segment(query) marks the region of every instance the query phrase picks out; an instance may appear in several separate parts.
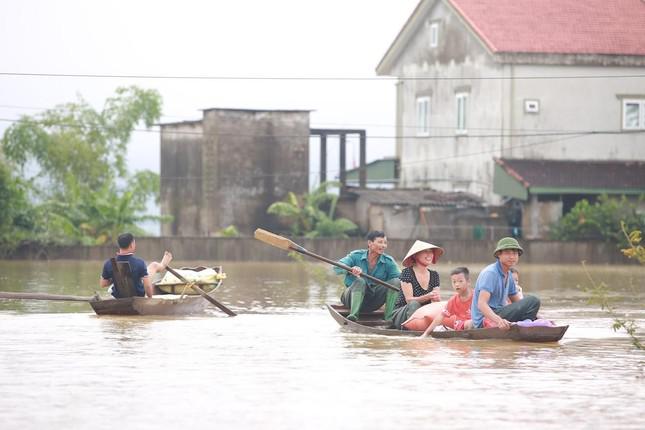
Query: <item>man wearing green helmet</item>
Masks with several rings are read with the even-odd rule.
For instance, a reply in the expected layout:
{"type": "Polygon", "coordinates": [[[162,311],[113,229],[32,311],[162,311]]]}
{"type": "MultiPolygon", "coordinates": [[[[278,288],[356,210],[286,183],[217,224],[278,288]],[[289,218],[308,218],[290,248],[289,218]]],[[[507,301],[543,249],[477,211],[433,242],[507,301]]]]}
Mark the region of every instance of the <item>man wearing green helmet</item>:
{"type": "Polygon", "coordinates": [[[494,254],[497,261],[483,269],[477,279],[471,309],[473,327],[478,328],[495,326],[504,329],[510,329],[510,323],[528,319],[535,320],[540,307],[540,302],[537,297],[529,295],[523,297],[519,292],[511,275],[510,268],[517,264],[523,251],[517,240],[511,237],[504,237],[498,241],[494,254]],[[511,303],[506,305],[507,297],[511,303]]]}

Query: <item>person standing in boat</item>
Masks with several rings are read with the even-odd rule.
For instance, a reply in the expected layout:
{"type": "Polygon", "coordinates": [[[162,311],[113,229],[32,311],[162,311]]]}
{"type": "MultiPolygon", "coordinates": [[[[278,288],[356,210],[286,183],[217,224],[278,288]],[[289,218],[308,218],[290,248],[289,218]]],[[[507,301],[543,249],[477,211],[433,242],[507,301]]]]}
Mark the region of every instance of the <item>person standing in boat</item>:
{"type": "Polygon", "coordinates": [[[381,285],[371,283],[360,276],[363,272],[399,288],[400,282],[399,277],[400,271],[396,262],[390,255],[383,253],[387,247],[387,239],[383,231],[370,231],[367,236],[367,249],[354,250],[338,261],[351,268],[351,273],[340,268],[334,267],[334,271],[338,274],[345,274],[344,282],[345,288],[341,296],[341,301],[350,311],[347,318],[353,321],[358,320],[360,312],[372,312],[385,305],[384,319],[389,321],[398,293],[381,285]]]}
{"type": "Polygon", "coordinates": [[[528,319],[535,320],[540,307],[540,301],[537,297],[530,295],[523,296],[518,290],[510,269],[519,262],[519,258],[523,253],[523,249],[515,238],[505,237],[498,241],[494,254],[497,261],[483,269],[476,281],[471,310],[474,328],[479,328],[491,326],[495,326],[506,330],[510,328],[510,323],[528,319]],[[511,304],[506,304],[508,299],[511,304]]]}
{"type": "Polygon", "coordinates": [[[430,265],[435,264],[444,251],[441,247],[417,239],[409,250],[402,264],[404,268],[400,275],[401,285],[401,290],[395,303],[392,325],[398,329],[402,329],[402,324],[417,310],[423,305],[441,300],[440,295],[440,280],[438,272],[428,269],[430,265]]]}
{"type": "MultiPolygon", "coordinates": [[[[157,277],[163,273],[172,259],[172,254],[166,250],[161,262],[153,262],[146,266],[144,260],[134,256],[136,249],[136,241],[134,237],[131,233],[123,233],[118,237],[117,242],[119,249],[116,258],[117,262],[122,261],[129,263],[136,291],[138,296],[143,296],[152,297],[154,289],[151,281],[151,277],[157,277]]],[[[113,284],[113,271],[110,259],[105,261],[100,279],[100,286],[106,288],[113,284]]],[[[112,296],[117,297],[116,289],[112,289],[112,296]]]]}

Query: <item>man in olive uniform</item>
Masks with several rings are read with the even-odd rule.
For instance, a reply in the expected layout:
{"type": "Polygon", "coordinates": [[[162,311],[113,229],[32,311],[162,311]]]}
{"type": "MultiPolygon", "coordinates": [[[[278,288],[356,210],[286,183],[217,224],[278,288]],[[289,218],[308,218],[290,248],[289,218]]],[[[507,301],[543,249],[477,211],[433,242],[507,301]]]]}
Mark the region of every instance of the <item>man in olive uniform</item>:
{"type": "Polygon", "coordinates": [[[471,308],[472,321],[475,328],[481,328],[487,326],[495,326],[506,330],[510,328],[510,322],[515,322],[527,319],[535,320],[540,307],[540,301],[537,297],[529,295],[523,296],[518,290],[510,270],[514,266],[518,263],[523,250],[517,240],[511,237],[505,237],[498,241],[494,254],[497,261],[483,269],[477,278],[471,308]],[[511,303],[507,305],[507,298],[511,303]]]}

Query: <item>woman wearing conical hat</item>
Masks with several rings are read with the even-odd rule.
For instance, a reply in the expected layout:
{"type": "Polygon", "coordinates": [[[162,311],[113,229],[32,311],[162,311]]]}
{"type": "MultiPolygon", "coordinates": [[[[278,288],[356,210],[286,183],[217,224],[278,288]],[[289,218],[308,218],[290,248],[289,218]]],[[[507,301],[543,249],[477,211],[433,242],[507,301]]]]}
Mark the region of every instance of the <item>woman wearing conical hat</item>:
{"type": "Polygon", "coordinates": [[[395,306],[392,323],[395,328],[400,329],[402,324],[418,309],[422,306],[433,301],[440,301],[440,281],[438,272],[431,270],[429,266],[435,264],[444,251],[442,248],[427,242],[417,240],[411,247],[403,261],[404,268],[400,275],[401,287],[395,306]]]}

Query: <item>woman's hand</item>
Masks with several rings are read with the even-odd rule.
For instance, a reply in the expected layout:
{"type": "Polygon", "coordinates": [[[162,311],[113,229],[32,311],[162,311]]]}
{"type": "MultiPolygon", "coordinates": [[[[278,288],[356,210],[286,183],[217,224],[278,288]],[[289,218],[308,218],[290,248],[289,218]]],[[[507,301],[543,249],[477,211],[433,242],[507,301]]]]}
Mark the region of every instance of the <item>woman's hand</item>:
{"type": "Polygon", "coordinates": [[[440,291],[440,287],[436,287],[429,293],[430,297],[430,301],[432,302],[436,302],[441,301],[440,291]]]}

